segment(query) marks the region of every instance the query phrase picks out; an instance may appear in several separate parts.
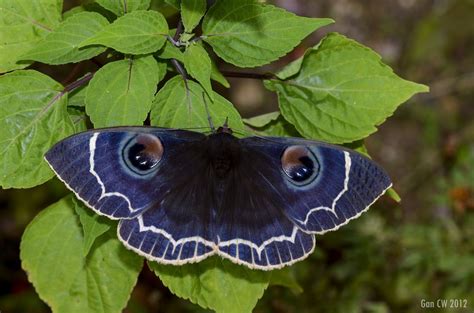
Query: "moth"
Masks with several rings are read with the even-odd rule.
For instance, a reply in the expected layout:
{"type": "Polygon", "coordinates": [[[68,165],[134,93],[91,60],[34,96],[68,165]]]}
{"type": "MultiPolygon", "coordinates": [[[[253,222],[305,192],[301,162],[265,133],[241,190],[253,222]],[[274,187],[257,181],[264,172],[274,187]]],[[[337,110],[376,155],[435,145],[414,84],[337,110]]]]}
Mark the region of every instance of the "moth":
{"type": "Polygon", "coordinates": [[[125,246],[150,260],[162,263],[178,265],[200,261],[212,255],[217,255],[253,269],[270,270],[292,264],[307,257],[315,248],[315,235],[334,230],[356,218],[369,208],[392,184],[386,172],[374,162],[354,151],[326,143],[298,138],[264,137],[253,136],[238,139],[226,125],[207,135],[195,131],[149,127],[124,127],[96,129],[77,134],[61,141],[48,151],[45,158],[59,178],[89,207],[97,213],[119,221],[117,230],[118,236],[125,246]]]}

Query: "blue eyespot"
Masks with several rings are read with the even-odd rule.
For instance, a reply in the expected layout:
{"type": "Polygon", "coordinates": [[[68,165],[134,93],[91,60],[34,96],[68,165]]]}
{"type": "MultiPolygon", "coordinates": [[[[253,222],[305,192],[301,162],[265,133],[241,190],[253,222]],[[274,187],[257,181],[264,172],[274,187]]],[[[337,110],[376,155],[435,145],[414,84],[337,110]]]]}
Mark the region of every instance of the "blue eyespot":
{"type": "Polygon", "coordinates": [[[159,161],[146,151],[146,147],[142,144],[136,143],[128,149],[128,157],[131,164],[135,167],[141,171],[146,171],[151,169],[157,165],[159,161]]]}
{"type": "Polygon", "coordinates": [[[282,168],[287,177],[294,183],[298,185],[303,185],[312,182],[316,177],[318,173],[319,169],[319,164],[315,156],[307,147],[295,145],[296,146],[291,146],[285,149],[281,158],[281,162],[282,168]]]}
{"type": "Polygon", "coordinates": [[[163,147],[159,138],[150,134],[140,134],[129,140],[129,141],[125,146],[123,152],[123,157],[125,162],[129,168],[131,170],[137,174],[143,175],[148,173],[154,169],[157,166],[161,159],[163,154],[163,147]]]}

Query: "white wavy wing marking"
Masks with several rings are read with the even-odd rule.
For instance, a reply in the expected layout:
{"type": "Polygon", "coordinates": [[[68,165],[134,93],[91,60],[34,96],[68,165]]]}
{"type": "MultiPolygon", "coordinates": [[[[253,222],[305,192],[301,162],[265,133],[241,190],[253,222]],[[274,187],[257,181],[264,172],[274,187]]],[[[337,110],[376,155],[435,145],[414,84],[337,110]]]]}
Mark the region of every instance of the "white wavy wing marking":
{"type": "Polygon", "coordinates": [[[94,159],[97,139],[100,133],[96,132],[91,136],[89,143],[89,150],[90,154],[89,159],[89,167],[90,165],[89,171],[96,179],[101,189],[101,194],[97,202],[107,197],[115,196],[120,197],[124,199],[128,205],[128,209],[131,213],[136,211],[140,208],[134,209],[132,206],[130,201],[128,197],[123,194],[119,192],[107,192],[105,186],[97,172],[95,170],[95,163],[94,159]]]}
{"type": "Polygon", "coordinates": [[[266,240],[260,245],[255,244],[251,241],[245,239],[237,238],[225,241],[221,241],[216,244],[215,242],[207,240],[199,236],[195,236],[187,237],[175,240],[171,234],[160,228],[158,228],[152,225],[150,226],[145,226],[143,222],[143,218],[141,214],[138,218],[140,232],[149,231],[162,235],[170,241],[175,247],[179,245],[184,243],[191,242],[201,243],[207,246],[211,247],[216,250],[220,247],[226,247],[226,246],[243,244],[248,246],[251,248],[256,250],[261,258],[261,253],[265,248],[268,245],[274,242],[279,242],[288,241],[295,244],[295,240],[298,229],[295,225],[293,228],[292,233],[290,236],[283,235],[272,237],[266,240]]]}
{"type": "Polygon", "coordinates": [[[300,224],[306,225],[312,213],[319,210],[325,210],[329,211],[335,215],[337,217],[338,217],[336,212],[335,211],[336,206],[338,201],[348,189],[349,179],[351,164],[351,160],[350,155],[347,151],[343,151],[344,155],[345,165],[345,177],[344,181],[343,188],[339,193],[334,199],[332,203],[331,207],[323,206],[315,207],[308,211],[304,220],[300,220],[296,219],[300,224]]]}
{"type": "Polygon", "coordinates": [[[195,236],[183,238],[176,240],[171,234],[164,230],[156,227],[152,225],[148,226],[144,225],[142,214],[137,217],[140,232],[150,231],[163,236],[169,240],[169,244],[173,245],[173,254],[177,246],[190,242],[195,242],[196,246],[193,257],[186,260],[167,260],[163,257],[156,257],[140,250],[130,245],[127,241],[120,238],[127,248],[131,249],[144,256],[163,263],[173,264],[178,265],[188,263],[197,262],[204,259],[213,254],[217,254],[234,262],[240,264],[244,264],[249,267],[264,270],[278,269],[286,265],[292,264],[307,257],[314,249],[314,235],[312,238],[313,244],[310,250],[304,253],[300,258],[292,259],[285,263],[264,266],[256,264],[254,261],[250,263],[229,255],[220,251],[218,247],[224,247],[232,245],[238,245],[243,244],[255,250],[261,259],[261,254],[267,246],[275,242],[282,242],[287,241],[293,244],[295,244],[298,229],[295,225],[290,236],[283,235],[272,237],[266,240],[260,245],[258,245],[248,240],[237,238],[231,240],[223,241],[217,243],[205,239],[199,236],[195,236]],[[212,251],[200,256],[197,256],[197,244],[200,243],[212,248],[212,251]]]}

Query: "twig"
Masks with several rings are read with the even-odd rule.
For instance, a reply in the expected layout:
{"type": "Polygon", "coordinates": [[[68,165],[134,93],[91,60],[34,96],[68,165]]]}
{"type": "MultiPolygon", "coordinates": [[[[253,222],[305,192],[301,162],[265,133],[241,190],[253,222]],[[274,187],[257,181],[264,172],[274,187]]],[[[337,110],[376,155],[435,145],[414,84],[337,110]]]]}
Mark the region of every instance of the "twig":
{"type": "Polygon", "coordinates": [[[93,73],[87,73],[86,75],[79,79],[66,86],[62,92],[62,94],[73,91],[74,90],[88,83],[93,77],[95,73],[96,72],[91,72],[93,73]]]}
{"type": "Polygon", "coordinates": [[[179,74],[183,76],[184,79],[188,79],[188,76],[186,71],[182,65],[178,60],[174,59],[170,59],[171,62],[175,69],[179,74]]]}
{"type": "MultiPolygon", "coordinates": [[[[186,71],[182,64],[176,59],[172,58],[170,60],[172,64],[178,73],[182,76],[185,81],[185,84],[188,77],[187,73],[186,71]]],[[[171,41],[175,46],[178,41],[178,39],[180,35],[183,31],[184,30],[181,18],[178,21],[176,32],[171,41]]]]}
{"type": "Polygon", "coordinates": [[[184,30],[181,18],[179,18],[176,31],[174,36],[173,39],[174,41],[178,41],[179,37],[183,31],[184,30]]]}

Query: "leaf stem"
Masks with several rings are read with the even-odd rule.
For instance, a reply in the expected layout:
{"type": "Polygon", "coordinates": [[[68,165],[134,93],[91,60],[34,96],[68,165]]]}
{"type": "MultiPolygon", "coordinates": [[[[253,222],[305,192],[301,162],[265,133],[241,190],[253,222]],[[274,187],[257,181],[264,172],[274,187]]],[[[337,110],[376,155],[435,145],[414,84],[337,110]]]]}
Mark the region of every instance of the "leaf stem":
{"type": "Polygon", "coordinates": [[[181,18],[179,18],[175,34],[173,38],[174,41],[178,41],[179,37],[183,31],[183,26],[181,18]]]}
{"type": "Polygon", "coordinates": [[[93,73],[88,73],[79,79],[66,86],[62,92],[62,94],[70,92],[88,83],[93,77],[95,73],[96,72],[91,72],[93,73]]]}
{"type": "Polygon", "coordinates": [[[169,41],[176,47],[180,47],[181,45],[181,43],[180,42],[175,40],[174,38],[170,36],[166,36],[168,40],[169,41]]]}
{"type": "MultiPolygon", "coordinates": [[[[189,78],[186,71],[181,63],[176,59],[172,58],[170,60],[172,64],[178,73],[182,76],[185,81],[189,78]]],[[[180,35],[183,31],[184,30],[181,18],[179,18],[175,35],[174,34],[173,38],[169,38],[172,43],[176,46],[175,42],[176,43],[177,43],[180,35]]]]}
{"type": "Polygon", "coordinates": [[[206,36],[198,36],[193,38],[189,41],[190,43],[197,42],[203,40],[206,36]]]}
{"type": "Polygon", "coordinates": [[[175,69],[184,79],[188,79],[188,76],[186,71],[182,65],[178,60],[174,59],[170,59],[171,62],[175,69]]]}

